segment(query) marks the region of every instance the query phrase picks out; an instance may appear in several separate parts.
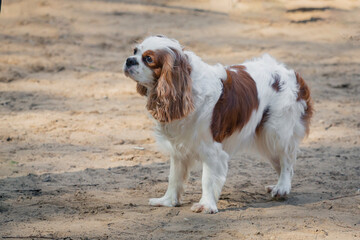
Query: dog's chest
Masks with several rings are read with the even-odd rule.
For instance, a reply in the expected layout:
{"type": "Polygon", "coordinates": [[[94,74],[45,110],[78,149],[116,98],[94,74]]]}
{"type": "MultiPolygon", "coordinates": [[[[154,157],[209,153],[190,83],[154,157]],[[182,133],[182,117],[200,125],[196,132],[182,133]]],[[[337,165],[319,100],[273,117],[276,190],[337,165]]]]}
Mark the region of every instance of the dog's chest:
{"type": "Polygon", "coordinates": [[[188,121],[176,121],[175,123],[167,124],[163,124],[159,125],[156,129],[157,135],[169,141],[171,144],[176,145],[180,144],[181,145],[186,145],[191,142],[194,137],[195,132],[191,124],[188,123],[188,121]]]}

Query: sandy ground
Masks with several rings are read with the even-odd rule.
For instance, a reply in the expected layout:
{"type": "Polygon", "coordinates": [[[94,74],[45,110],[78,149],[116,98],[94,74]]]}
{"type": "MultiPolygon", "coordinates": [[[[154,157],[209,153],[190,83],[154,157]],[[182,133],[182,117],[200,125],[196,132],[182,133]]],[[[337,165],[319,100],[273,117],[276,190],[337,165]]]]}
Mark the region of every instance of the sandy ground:
{"type": "Polygon", "coordinates": [[[227,6],[211,1],[172,1],[30,0],[4,0],[0,20],[0,238],[28,239],[209,239],[360,239],[360,1],[268,1],[264,3],[249,0],[227,6]],[[190,212],[190,205],[200,199],[200,172],[194,172],[188,183],[181,208],[161,208],[147,206],[148,198],[162,196],[166,189],[169,168],[168,157],[158,151],[152,135],[152,123],[145,113],[145,100],[135,92],[135,84],[122,74],[122,64],[136,43],[148,35],[161,33],[177,39],[189,49],[194,51],[209,63],[239,63],[266,52],[300,72],[311,86],[316,110],[309,137],[303,142],[295,171],[292,194],[284,201],[272,201],[263,186],[277,182],[276,174],[269,163],[255,157],[240,154],[231,160],[229,174],[218,205],[220,212],[214,215],[198,214],[190,212]],[[322,8],[314,11],[292,10],[302,7],[322,8]]]}

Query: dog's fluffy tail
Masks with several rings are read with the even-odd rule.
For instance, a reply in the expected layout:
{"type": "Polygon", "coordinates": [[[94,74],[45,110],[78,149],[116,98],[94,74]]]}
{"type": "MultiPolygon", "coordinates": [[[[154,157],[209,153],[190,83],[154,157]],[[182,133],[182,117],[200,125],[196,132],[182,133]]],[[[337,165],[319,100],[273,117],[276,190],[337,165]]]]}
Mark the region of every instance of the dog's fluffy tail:
{"type": "Polygon", "coordinates": [[[313,113],[314,109],[313,108],[313,103],[311,97],[310,90],[308,86],[299,73],[295,72],[296,77],[299,88],[298,96],[297,101],[304,100],[306,104],[306,106],[303,116],[302,114],[302,119],[304,122],[306,130],[306,133],[308,136],[310,128],[310,123],[313,113]]]}

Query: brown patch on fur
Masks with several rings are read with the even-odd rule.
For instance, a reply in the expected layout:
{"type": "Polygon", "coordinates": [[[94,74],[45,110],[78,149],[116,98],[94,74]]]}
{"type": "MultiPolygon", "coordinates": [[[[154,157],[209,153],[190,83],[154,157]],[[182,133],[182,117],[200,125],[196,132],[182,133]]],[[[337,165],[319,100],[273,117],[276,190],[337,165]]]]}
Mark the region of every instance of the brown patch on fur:
{"type": "Polygon", "coordinates": [[[263,129],[265,123],[268,119],[270,115],[269,111],[269,107],[266,107],[263,112],[262,118],[258,125],[257,126],[255,131],[256,133],[256,135],[260,135],[263,129]]]}
{"type": "Polygon", "coordinates": [[[144,86],[138,83],[137,84],[136,89],[139,94],[143,96],[147,96],[147,88],[144,86]]]}
{"type": "Polygon", "coordinates": [[[148,63],[143,60],[148,67],[153,70],[153,74],[155,81],[155,86],[150,90],[147,104],[147,108],[154,118],[163,123],[167,123],[185,117],[194,110],[194,106],[192,98],[192,81],[190,77],[191,67],[186,57],[183,53],[179,53],[176,49],[171,49],[171,52],[166,50],[146,51],[143,55],[143,59],[147,56],[152,57],[152,62],[148,63]]]}
{"type": "Polygon", "coordinates": [[[304,114],[302,115],[302,119],[304,122],[306,130],[306,134],[308,135],[309,134],[309,130],[311,118],[313,114],[313,107],[312,100],[310,94],[310,90],[308,86],[300,75],[299,73],[295,72],[296,77],[298,86],[299,86],[299,89],[297,101],[304,100],[306,103],[306,108],[304,114]]]}
{"type": "Polygon", "coordinates": [[[221,143],[225,138],[230,136],[237,130],[241,130],[249,120],[253,111],[258,108],[259,104],[256,85],[255,81],[252,78],[245,70],[245,66],[239,65],[235,66],[232,66],[226,69],[227,75],[227,79],[221,83],[223,83],[223,92],[215,106],[212,117],[211,129],[214,140],[221,143]],[[236,69],[236,72],[232,71],[236,69]]]}
{"type": "Polygon", "coordinates": [[[277,73],[273,74],[272,76],[274,79],[274,81],[272,85],[271,85],[273,89],[277,92],[281,91],[280,77],[281,76],[277,73]]]}

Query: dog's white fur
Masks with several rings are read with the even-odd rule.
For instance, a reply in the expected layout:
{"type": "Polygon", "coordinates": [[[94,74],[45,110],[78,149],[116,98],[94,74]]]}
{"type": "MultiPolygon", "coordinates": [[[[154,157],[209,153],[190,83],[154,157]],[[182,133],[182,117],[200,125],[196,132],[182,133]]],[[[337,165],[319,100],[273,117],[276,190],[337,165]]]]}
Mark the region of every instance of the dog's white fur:
{"type": "Polygon", "coordinates": [[[163,197],[150,199],[149,204],[159,206],[176,206],[180,204],[180,197],[183,190],[183,185],[187,178],[194,161],[200,161],[203,167],[202,180],[202,196],[199,202],[193,205],[191,209],[196,212],[215,213],[219,210],[216,205],[225,182],[228,169],[228,161],[238,150],[252,150],[270,161],[280,177],[276,185],[266,187],[272,196],[283,196],[290,193],[293,171],[293,166],[295,162],[299,144],[306,134],[306,128],[301,118],[307,106],[304,100],[297,101],[299,87],[293,70],[289,70],[270,56],[266,54],[261,57],[241,64],[246,66],[246,70],[256,83],[259,102],[259,108],[253,111],[250,120],[241,130],[234,133],[221,143],[214,141],[210,128],[214,107],[222,92],[222,81],[227,79],[226,68],[220,64],[212,66],[204,62],[191,51],[183,51],[183,47],[175,40],[164,37],[151,36],[147,38],[137,46],[138,51],[133,57],[138,59],[139,64],[128,69],[124,68],[128,76],[149,89],[154,86],[152,72],[141,60],[141,54],[148,50],[168,49],[172,48],[187,56],[189,62],[191,66],[192,91],[195,110],[185,118],[166,123],[156,122],[155,132],[158,144],[170,154],[170,171],[168,189],[163,197]],[[256,136],[255,131],[262,118],[265,107],[269,107],[269,117],[264,125],[262,137],[256,136]],[[277,92],[271,87],[274,73],[279,74],[281,81],[281,91],[277,92]]]}

